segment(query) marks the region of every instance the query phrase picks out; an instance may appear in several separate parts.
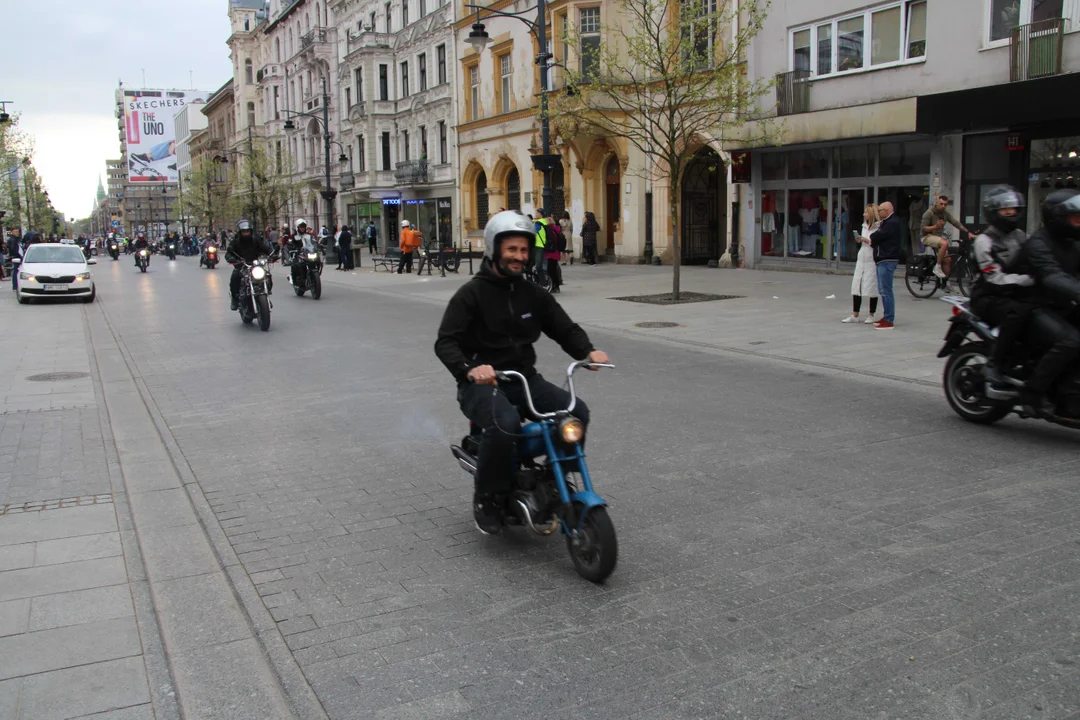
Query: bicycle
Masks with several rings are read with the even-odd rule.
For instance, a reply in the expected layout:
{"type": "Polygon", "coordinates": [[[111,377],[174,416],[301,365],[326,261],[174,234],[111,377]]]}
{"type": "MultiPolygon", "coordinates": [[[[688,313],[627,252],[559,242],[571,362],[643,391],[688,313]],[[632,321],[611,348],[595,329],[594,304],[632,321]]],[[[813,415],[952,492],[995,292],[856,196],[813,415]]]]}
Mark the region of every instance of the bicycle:
{"type": "Polygon", "coordinates": [[[909,261],[905,273],[905,285],[913,296],[924,299],[931,298],[938,289],[947,288],[949,281],[955,281],[962,296],[969,297],[977,275],[976,268],[970,252],[972,240],[960,240],[955,246],[951,243],[946,257],[951,261],[950,271],[943,279],[932,273],[937,261],[936,251],[929,247],[922,253],[915,256],[909,261]]]}

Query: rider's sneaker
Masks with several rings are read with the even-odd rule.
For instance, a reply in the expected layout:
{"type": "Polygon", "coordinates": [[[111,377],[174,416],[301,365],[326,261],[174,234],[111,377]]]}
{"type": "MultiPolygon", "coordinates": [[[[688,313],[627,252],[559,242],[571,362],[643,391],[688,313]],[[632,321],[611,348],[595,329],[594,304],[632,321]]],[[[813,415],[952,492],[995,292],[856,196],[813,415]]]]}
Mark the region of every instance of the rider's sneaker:
{"type": "Polygon", "coordinates": [[[239,306],[238,301],[238,299],[232,296],[231,301],[231,311],[237,311],[239,306]]]}
{"type": "Polygon", "coordinates": [[[933,270],[934,275],[935,275],[939,278],[945,278],[946,276],[945,272],[940,264],[936,264],[933,270]]]}
{"type": "Polygon", "coordinates": [[[503,520],[493,497],[474,496],[473,509],[475,526],[483,535],[492,535],[497,534],[502,530],[503,520]]]}
{"type": "Polygon", "coordinates": [[[1053,416],[1056,410],[1055,404],[1051,401],[1043,394],[1036,391],[1026,390],[1023,394],[1022,406],[1025,412],[1035,416],[1045,418],[1053,416]]]}

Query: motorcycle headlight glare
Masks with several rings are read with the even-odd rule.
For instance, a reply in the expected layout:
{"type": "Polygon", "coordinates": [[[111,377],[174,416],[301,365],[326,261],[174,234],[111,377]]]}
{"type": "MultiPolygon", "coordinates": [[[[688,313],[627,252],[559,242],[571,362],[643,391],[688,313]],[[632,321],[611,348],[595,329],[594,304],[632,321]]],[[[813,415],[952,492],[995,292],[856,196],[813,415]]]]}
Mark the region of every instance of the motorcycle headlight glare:
{"type": "Polygon", "coordinates": [[[206,251],[210,254],[215,254],[217,248],[211,247],[206,251]]]}
{"type": "Polygon", "coordinates": [[[174,249],[175,246],[172,244],[168,245],[169,249],[174,249]]]}
{"type": "Polygon", "coordinates": [[[253,280],[260,281],[266,278],[266,270],[261,267],[254,267],[251,272],[251,276],[253,280]]]}
{"type": "Polygon", "coordinates": [[[145,257],[147,255],[147,251],[145,249],[140,251],[140,255],[145,257]]]}
{"type": "Polygon", "coordinates": [[[559,422],[559,436],[566,444],[575,444],[580,442],[584,439],[585,431],[584,424],[576,418],[572,417],[568,417],[559,422]]]}
{"type": "Polygon", "coordinates": [[[310,260],[313,261],[318,259],[318,254],[316,253],[308,253],[307,257],[309,261],[310,260]]]}

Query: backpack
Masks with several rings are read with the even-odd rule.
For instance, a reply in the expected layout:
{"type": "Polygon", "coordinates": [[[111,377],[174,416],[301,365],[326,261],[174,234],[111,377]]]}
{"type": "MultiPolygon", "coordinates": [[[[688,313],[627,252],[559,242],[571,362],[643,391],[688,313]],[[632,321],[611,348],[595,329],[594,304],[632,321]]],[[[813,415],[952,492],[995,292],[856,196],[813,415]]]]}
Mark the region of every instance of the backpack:
{"type": "Polygon", "coordinates": [[[367,239],[372,240],[376,238],[376,227],[372,225],[367,226],[367,239]]]}

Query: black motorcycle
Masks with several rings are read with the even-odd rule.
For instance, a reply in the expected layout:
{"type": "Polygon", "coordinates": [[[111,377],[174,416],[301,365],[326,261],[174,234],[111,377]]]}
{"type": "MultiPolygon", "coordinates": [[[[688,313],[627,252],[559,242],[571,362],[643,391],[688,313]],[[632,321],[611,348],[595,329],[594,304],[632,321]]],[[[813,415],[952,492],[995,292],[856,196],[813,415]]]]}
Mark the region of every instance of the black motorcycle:
{"type": "MultiPolygon", "coordinates": [[[[951,407],[962,418],[975,424],[992,424],[1014,412],[1022,418],[1033,417],[1022,403],[1022,391],[1036,364],[1047,348],[1025,341],[1005,372],[1006,388],[990,386],[986,378],[986,366],[997,339],[997,331],[971,311],[969,301],[964,297],[949,296],[941,299],[953,306],[953,315],[938,357],[948,358],[943,373],[944,392],[951,407]]],[[[1080,429],[1080,366],[1074,365],[1051,390],[1048,396],[1055,407],[1054,414],[1043,419],[1062,426],[1080,429]]]]}
{"type": "Polygon", "coordinates": [[[165,253],[169,260],[176,260],[176,247],[175,242],[169,241],[165,246],[165,253]]]}
{"type": "Polygon", "coordinates": [[[119,256],[119,245],[115,242],[111,242],[108,247],[108,251],[110,255],[114,261],[118,260],[119,256]]]}
{"type": "Polygon", "coordinates": [[[269,258],[257,258],[253,263],[240,262],[241,278],[239,297],[239,313],[244,324],[251,324],[257,317],[261,331],[267,331],[270,326],[270,312],[272,306],[269,299],[272,286],[269,258]]]}
{"type": "Polygon", "coordinates": [[[136,263],[142,273],[146,273],[150,262],[150,253],[148,249],[143,248],[136,251],[136,263]]]}
{"type": "Polygon", "coordinates": [[[320,248],[305,235],[303,239],[303,246],[294,253],[291,259],[291,270],[289,281],[298,297],[302,297],[306,292],[310,290],[312,298],[317,300],[321,298],[322,289],[321,276],[324,264],[320,248]]]}
{"type": "Polygon", "coordinates": [[[208,244],[200,255],[199,265],[201,267],[205,266],[209,269],[214,269],[219,261],[218,250],[217,246],[213,244],[208,244]]]}

